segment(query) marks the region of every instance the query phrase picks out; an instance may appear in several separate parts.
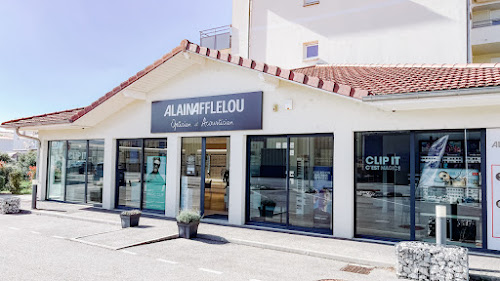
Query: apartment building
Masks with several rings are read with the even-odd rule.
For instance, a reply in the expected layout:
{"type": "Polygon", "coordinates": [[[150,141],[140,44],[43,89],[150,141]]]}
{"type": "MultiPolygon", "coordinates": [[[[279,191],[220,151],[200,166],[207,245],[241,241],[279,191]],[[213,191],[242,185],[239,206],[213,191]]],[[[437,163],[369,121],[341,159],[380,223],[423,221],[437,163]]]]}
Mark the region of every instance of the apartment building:
{"type": "Polygon", "coordinates": [[[500,1],[484,0],[473,0],[471,8],[472,8],[471,43],[473,58],[473,62],[478,63],[500,63],[500,1]]]}
{"type": "Polygon", "coordinates": [[[337,64],[341,63],[358,64],[438,63],[467,63],[469,59],[468,42],[468,1],[446,0],[435,1],[421,0],[412,1],[404,0],[363,0],[343,1],[321,0],[301,0],[297,1],[281,0],[268,1],[262,0],[233,0],[232,53],[288,68],[295,68],[318,64],[337,64]]]}

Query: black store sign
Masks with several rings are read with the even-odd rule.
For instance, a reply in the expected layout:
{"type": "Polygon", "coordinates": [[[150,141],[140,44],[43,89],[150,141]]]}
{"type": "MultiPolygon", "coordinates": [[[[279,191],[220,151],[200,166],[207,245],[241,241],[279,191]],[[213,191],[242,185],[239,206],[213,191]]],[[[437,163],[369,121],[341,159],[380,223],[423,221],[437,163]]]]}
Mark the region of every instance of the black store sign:
{"type": "Polygon", "coordinates": [[[152,114],[151,133],[178,132],[217,131],[242,130],[249,130],[262,129],[262,92],[253,92],[249,93],[235,94],[195,98],[157,101],[152,102],[152,114]]]}

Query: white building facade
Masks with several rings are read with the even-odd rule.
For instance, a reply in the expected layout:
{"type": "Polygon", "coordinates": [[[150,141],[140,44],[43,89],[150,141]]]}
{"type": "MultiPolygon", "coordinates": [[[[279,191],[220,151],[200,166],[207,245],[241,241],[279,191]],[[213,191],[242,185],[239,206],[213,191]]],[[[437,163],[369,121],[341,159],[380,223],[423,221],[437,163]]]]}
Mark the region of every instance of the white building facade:
{"type": "MultiPolygon", "coordinates": [[[[446,72],[467,71],[489,72],[493,78],[486,84],[469,77],[468,89],[458,86],[436,91],[378,95],[367,90],[319,77],[279,68],[211,50],[184,41],[181,45],[86,108],[50,114],[50,122],[39,121],[36,117],[4,122],[3,127],[37,131],[41,142],[39,195],[41,199],[97,205],[107,209],[140,209],[173,218],[183,208],[199,209],[208,221],[234,225],[255,225],[290,231],[299,231],[343,238],[365,238],[391,240],[434,240],[434,205],[446,204],[449,218],[449,243],[485,250],[500,251],[500,199],[495,170],[500,161],[499,129],[500,81],[497,67],[470,65],[466,68],[447,67],[446,72]]],[[[431,72],[434,68],[421,66],[398,69],[431,72]]],[[[423,80],[426,85],[441,85],[443,81],[423,80]]]]}

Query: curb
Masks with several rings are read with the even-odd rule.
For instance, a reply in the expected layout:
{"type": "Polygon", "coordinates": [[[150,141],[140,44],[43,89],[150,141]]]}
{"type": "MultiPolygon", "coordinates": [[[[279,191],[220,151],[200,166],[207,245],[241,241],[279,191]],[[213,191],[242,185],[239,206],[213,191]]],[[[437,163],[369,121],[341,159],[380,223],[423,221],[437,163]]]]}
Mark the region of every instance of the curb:
{"type": "Polygon", "coordinates": [[[52,217],[63,218],[72,220],[76,220],[90,222],[105,224],[112,225],[120,225],[121,227],[121,223],[119,222],[104,220],[91,218],[79,217],[74,216],[65,214],[58,214],[50,212],[39,210],[29,210],[33,213],[37,215],[44,216],[48,216],[52,217]]]}
{"type": "Polygon", "coordinates": [[[225,238],[209,235],[203,234],[199,234],[198,237],[204,239],[216,241],[221,242],[227,242],[239,245],[254,247],[264,249],[296,254],[320,258],[355,264],[371,266],[378,267],[394,267],[394,263],[374,261],[360,258],[354,258],[320,252],[280,246],[276,245],[246,240],[239,239],[225,238]]]}

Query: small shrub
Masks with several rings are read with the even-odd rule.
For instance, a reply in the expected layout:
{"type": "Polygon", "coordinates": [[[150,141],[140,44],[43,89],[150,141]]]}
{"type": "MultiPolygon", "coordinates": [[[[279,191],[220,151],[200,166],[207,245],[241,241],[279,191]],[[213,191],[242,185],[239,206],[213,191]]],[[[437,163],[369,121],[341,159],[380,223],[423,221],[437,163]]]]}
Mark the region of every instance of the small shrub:
{"type": "Polygon", "coordinates": [[[177,222],[184,223],[199,222],[201,218],[201,217],[198,211],[192,210],[182,210],[176,218],[177,222]]]}
{"type": "Polygon", "coordinates": [[[6,153],[0,153],[0,161],[7,163],[11,163],[12,161],[12,160],[8,154],[6,153]]]}
{"type": "Polygon", "coordinates": [[[127,216],[140,215],[143,213],[139,210],[137,209],[133,209],[135,210],[123,211],[121,213],[122,216],[127,216]]]}
{"type": "Polygon", "coordinates": [[[21,181],[23,176],[22,175],[21,171],[17,170],[15,170],[10,173],[9,172],[8,181],[9,181],[8,184],[11,192],[15,194],[19,193],[21,190],[21,181]]]}

